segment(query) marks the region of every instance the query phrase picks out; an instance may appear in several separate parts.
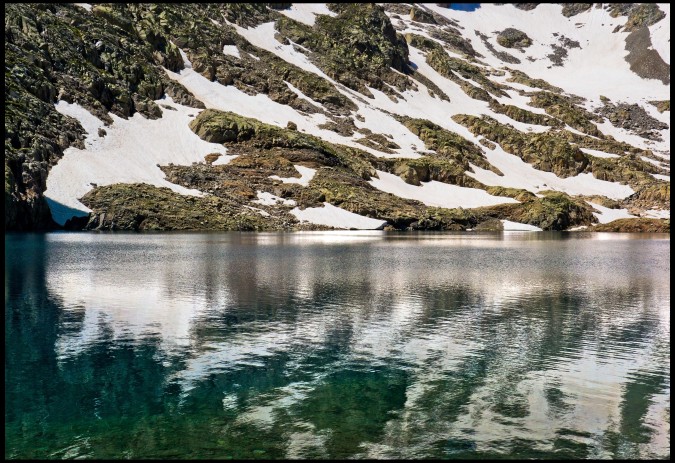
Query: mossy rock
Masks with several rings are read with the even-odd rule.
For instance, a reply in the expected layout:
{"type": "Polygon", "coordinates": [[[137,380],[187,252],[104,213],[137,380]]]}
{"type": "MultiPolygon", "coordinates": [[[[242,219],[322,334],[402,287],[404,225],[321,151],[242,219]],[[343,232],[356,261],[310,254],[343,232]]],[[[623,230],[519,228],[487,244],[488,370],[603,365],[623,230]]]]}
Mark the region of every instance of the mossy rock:
{"type": "Polygon", "coordinates": [[[412,21],[435,25],[437,22],[433,14],[421,9],[414,7],[410,8],[410,18],[412,21]]]}
{"type": "Polygon", "coordinates": [[[530,103],[532,106],[542,108],[550,115],[562,121],[573,128],[589,135],[600,138],[604,137],[593,122],[602,122],[602,119],[578,105],[574,103],[573,99],[555,93],[544,91],[546,92],[537,92],[531,95],[530,103]]]}
{"type": "Polygon", "coordinates": [[[524,32],[514,28],[507,28],[499,33],[496,39],[498,44],[504,47],[509,48],[515,48],[520,49],[528,47],[532,44],[531,38],[524,32]]]}
{"type": "Polygon", "coordinates": [[[518,83],[531,87],[549,91],[557,93],[562,93],[563,91],[561,88],[553,86],[544,80],[531,78],[525,73],[521,71],[509,68],[505,68],[511,75],[506,81],[518,83]]]}
{"type": "Polygon", "coordinates": [[[592,208],[582,200],[572,198],[563,192],[539,192],[545,197],[526,200],[519,204],[503,204],[475,209],[475,211],[495,218],[533,225],[546,230],[560,231],[573,227],[583,225],[589,225],[598,221],[592,213],[592,208]]]}
{"type": "Polygon", "coordinates": [[[662,113],[665,111],[670,111],[670,100],[657,100],[655,101],[649,101],[649,103],[655,106],[660,113],[662,113]]]}
{"type": "Polygon", "coordinates": [[[336,16],[322,15],[317,16],[314,27],[310,27],[288,18],[280,18],[276,24],[279,35],[307,48],[312,51],[311,59],[330,77],[350,88],[372,97],[367,87],[371,87],[387,93],[393,93],[385,82],[402,91],[413,85],[409,78],[392,71],[392,68],[403,74],[411,74],[412,70],[409,66],[407,45],[403,37],[397,34],[382,7],[374,4],[335,4],[334,9],[336,16]]]}
{"type": "Polygon", "coordinates": [[[160,188],[144,184],[117,184],[109,186],[98,187],[86,194],[80,201],[93,211],[85,228],[91,230],[129,230],[138,231],[161,230],[279,230],[284,228],[283,224],[275,223],[253,211],[243,208],[238,204],[211,196],[202,197],[184,196],[174,192],[167,188],[160,188]]]}
{"type": "Polygon", "coordinates": [[[584,171],[590,162],[587,155],[561,138],[548,132],[527,134],[519,131],[508,125],[502,124],[487,116],[480,117],[464,115],[454,115],[453,120],[467,127],[473,134],[482,136],[499,144],[506,151],[516,155],[540,170],[552,172],[563,178],[576,175],[584,171]]]}
{"type": "Polygon", "coordinates": [[[475,231],[503,231],[504,227],[500,219],[490,218],[479,223],[472,229],[475,231]]]}
{"type": "Polygon", "coordinates": [[[445,129],[425,119],[415,119],[402,116],[398,118],[404,126],[421,139],[424,143],[426,148],[435,152],[438,157],[454,161],[463,166],[465,170],[470,170],[469,162],[484,169],[491,170],[499,175],[503,175],[497,168],[488,162],[480,148],[473,143],[455,133],[445,129]]]}
{"type": "Polygon", "coordinates": [[[485,185],[469,176],[465,172],[465,167],[453,160],[425,156],[420,158],[412,159],[403,158],[386,160],[393,165],[392,173],[399,175],[402,179],[408,183],[419,186],[421,182],[428,182],[433,180],[465,187],[486,189],[485,185]]]}
{"type": "Polygon", "coordinates": [[[490,101],[490,108],[499,113],[503,114],[516,121],[528,124],[556,127],[561,127],[565,125],[560,120],[544,115],[532,112],[516,106],[502,104],[492,99],[490,101]]]}
{"type": "Polygon", "coordinates": [[[623,232],[646,233],[670,233],[670,219],[638,218],[625,218],[623,219],[618,219],[605,224],[599,224],[591,228],[590,231],[601,232],[623,232]]]}
{"type": "Polygon", "coordinates": [[[591,3],[563,3],[562,14],[566,17],[571,17],[589,10],[593,4],[591,3]]]}
{"type": "Polygon", "coordinates": [[[509,197],[517,200],[523,202],[531,201],[536,200],[537,196],[533,193],[527,190],[518,188],[513,188],[498,186],[489,186],[484,189],[491,195],[496,196],[509,197]]]}

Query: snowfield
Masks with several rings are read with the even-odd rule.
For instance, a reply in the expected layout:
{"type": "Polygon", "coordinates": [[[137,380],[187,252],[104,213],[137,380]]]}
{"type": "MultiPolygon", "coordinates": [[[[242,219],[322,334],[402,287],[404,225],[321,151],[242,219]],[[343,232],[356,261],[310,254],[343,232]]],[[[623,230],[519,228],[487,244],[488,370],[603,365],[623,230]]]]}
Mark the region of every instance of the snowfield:
{"type": "Polygon", "coordinates": [[[48,177],[45,195],[49,200],[54,220],[61,225],[74,215],[82,216],[91,211],[78,200],[97,185],[101,186],[119,183],[145,183],[159,187],[167,187],[180,194],[201,196],[200,191],[183,187],[167,181],[164,174],[158,166],[167,164],[190,165],[194,162],[203,162],[205,154],[220,153],[223,160],[232,159],[221,144],[209,143],[199,138],[187,125],[201,110],[177,104],[168,97],[155,103],[170,106],[176,110],[162,109],[163,117],[155,120],[147,119],[139,113],[126,120],[110,114],[114,122],[106,128],[103,123],[80,105],[59,101],[55,106],[58,111],[79,121],[88,133],[84,150],[70,147],[66,150],[62,159],[52,168],[48,177]],[[98,135],[98,128],[103,128],[108,133],[103,138],[98,135]]]}
{"type": "MultiPolygon", "coordinates": [[[[272,100],[267,94],[248,95],[233,85],[224,86],[197,73],[184,50],[180,50],[186,68],[177,73],[164,69],[168,77],[186,87],[205,107],[234,113],[285,129],[291,121],[301,133],[311,134],[327,142],[357,148],[382,158],[418,158],[430,153],[423,141],[404,126],[399,116],[426,119],[475,143],[483,152],[488,162],[502,171],[503,175],[472,165],[468,175],[486,185],[529,189],[533,194],[551,189],[573,195],[600,195],[621,201],[636,192],[628,185],[600,180],[587,173],[565,178],[536,169],[498,145],[492,150],[479,144],[480,138],[451,119],[454,114],[486,115],[525,133],[543,133],[551,128],[518,122],[492,110],[486,102],[469,97],[458,84],[442,76],[426,62],[426,52],[409,45],[409,59],[419,74],[435,84],[448,96],[450,102],[429,94],[427,87],[417,80],[417,89],[404,91],[394,100],[379,90],[369,88],[371,99],[334,81],[312,61],[310,51],[294,43],[281,43],[277,40],[274,20],[247,29],[222,19],[245,40],[296,67],[325,79],[358,107],[349,115],[357,129],[366,129],[386,137],[400,147],[388,153],[357,143],[365,134],[356,132],[349,137],[319,126],[332,121],[328,109],[286,81],[288,89],[317,108],[318,113],[308,114],[272,100]]],[[[517,91],[531,92],[540,90],[509,81],[508,67],[562,88],[565,94],[584,97],[583,106],[591,111],[602,106],[601,94],[613,102],[638,103],[653,117],[670,125],[670,110],[660,113],[649,101],[670,99],[670,87],[658,80],[638,77],[626,61],[625,40],[629,33],[615,30],[625,24],[626,16],[612,18],[604,8],[593,8],[569,18],[563,17],[560,4],[541,4],[528,12],[511,5],[482,4],[476,11],[460,11],[425,3],[425,8],[460,24],[461,33],[482,56],[476,66],[506,71],[489,79],[506,86],[509,97],[495,97],[500,103],[512,105],[541,115],[547,112],[529,105],[530,97],[517,91]],[[523,51],[499,46],[495,33],[510,27],[526,32],[534,43],[523,51]],[[579,47],[568,48],[562,66],[554,66],[548,56],[563,38],[579,42],[579,47]],[[487,35],[489,43],[497,50],[518,57],[520,64],[502,62],[483,42],[476,33],[487,35]]],[[[215,153],[222,155],[212,165],[226,164],[234,158],[223,145],[202,141],[187,125],[202,111],[181,105],[167,97],[157,102],[162,109],[162,118],[150,120],[137,113],[127,121],[110,113],[114,123],[107,126],[80,105],[57,101],[56,111],[78,120],[86,132],[85,149],[68,148],[59,162],[50,170],[45,193],[55,221],[62,226],[72,216],[83,216],[91,211],[78,200],[94,187],[120,183],[144,183],[167,188],[180,194],[200,196],[204,193],[168,182],[158,165],[176,164],[183,165],[204,162],[204,155],[215,153]]],[[[368,183],[379,190],[435,207],[470,208],[519,202],[512,198],[489,195],[486,191],[433,181],[416,186],[380,169],[368,183]]],[[[380,229],[385,222],[355,214],[325,202],[323,207],[289,210],[298,220],[339,228],[380,229]]],[[[640,148],[652,150],[663,162],[642,158],[669,171],[670,151],[670,128],[659,131],[663,141],[651,141],[605,121],[596,125],[603,134],[640,148]]],[[[658,4],[667,17],[649,28],[652,46],[667,63],[670,59],[670,4],[658,4]]],[[[294,4],[278,13],[312,27],[318,15],[337,15],[324,4],[294,4]]],[[[433,26],[411,21],[408,14],[392,20],[401,33],[411,32],[444,43],[432,37],[433,26]]],[[[301,177],[269,176],[278,181],[308,186],[318,170],[294,164],[301,177]]],[[[625,209],[610,209],[590,202],[600,223],[633,216],[625,209]]],[[[295,201],[258,190],[255,204],[297,206],[295,201]]],[[[250,55],[234,45],[223,45],[222,53],[243,61],[250,55]]],[[[506,231],[536,231],[540,228],[502,220],[506,231]]],[[[616,159],[619,155],[581,147],[582,152],[601,158],[616,159]]],[[[670,211],[651,210],[642,215],[653,217],[670,217],[670,211]]],[[[652,174],[657,179],[671,181],[668,175],[652,174]]],[[[461,58],[459,54],[446,50],[449,56],[461,58]]],[[[76,4],[90,11],[91,4],[76,4]]]]}

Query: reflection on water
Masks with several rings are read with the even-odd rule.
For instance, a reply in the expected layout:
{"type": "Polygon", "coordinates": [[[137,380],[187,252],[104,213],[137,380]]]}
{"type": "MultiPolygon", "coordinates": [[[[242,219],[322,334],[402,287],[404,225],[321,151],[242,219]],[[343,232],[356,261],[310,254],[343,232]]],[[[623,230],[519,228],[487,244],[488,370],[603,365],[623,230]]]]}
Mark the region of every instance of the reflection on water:
{"type": "Polygon", "coordinates": [[[521,233],[484,234],[352,232],[314,232],[283,234],[211,233],[175,234],[89,234],[5,235],[5,431],[5,458],[459,458],[667,458],[670,454],[669,235],[521,233]]]}

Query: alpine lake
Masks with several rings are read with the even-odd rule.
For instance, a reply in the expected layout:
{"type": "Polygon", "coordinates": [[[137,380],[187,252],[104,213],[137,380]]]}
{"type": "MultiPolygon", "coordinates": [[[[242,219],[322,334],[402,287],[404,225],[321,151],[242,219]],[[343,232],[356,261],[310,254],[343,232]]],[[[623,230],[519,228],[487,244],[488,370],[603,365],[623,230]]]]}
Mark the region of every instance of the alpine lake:
{"type": "Polygon", "coordinates": [[[577,459],[668,459],[670,455],[670,240],[669,234],[615,234],[579,232],[423,233],[338,231],[285,233],[61,233],[5,234],[5,459],[374,459],[577,459]]]}

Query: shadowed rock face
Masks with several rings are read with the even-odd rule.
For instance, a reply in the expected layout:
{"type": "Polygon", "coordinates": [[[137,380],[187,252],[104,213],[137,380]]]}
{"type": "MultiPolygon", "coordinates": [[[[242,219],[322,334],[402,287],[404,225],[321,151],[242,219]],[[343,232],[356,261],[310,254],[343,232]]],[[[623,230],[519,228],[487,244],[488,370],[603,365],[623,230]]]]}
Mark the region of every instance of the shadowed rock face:
{"type": "Polygon", "coordinates": [[[629,51],[626,60],[630,65],[631,70],[643,78],[657,79],[667,85],[670,83],[670,65],[664,62],[658,52],[651,47],[652,45],[648,27],[644,26],[631,32],[626,39],[626,45],[625,49],[629,51]]]}

